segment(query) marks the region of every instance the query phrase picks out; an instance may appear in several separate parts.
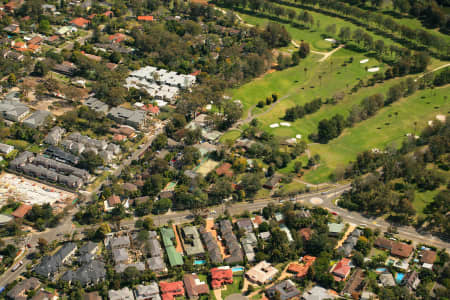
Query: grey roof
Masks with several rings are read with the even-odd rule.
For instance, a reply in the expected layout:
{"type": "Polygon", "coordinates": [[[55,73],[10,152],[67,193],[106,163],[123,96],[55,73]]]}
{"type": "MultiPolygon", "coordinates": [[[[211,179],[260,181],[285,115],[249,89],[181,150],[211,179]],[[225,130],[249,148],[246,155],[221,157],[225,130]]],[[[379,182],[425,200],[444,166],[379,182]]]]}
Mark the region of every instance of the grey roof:
{"type": "Polygon", "coordinates": [[[274,297],[278,291],[281,300],[286,300],[291,299],[295,297],[297,297],[301,294],[299,290],[292,281],[288,279],[288,280],[283,281],[269,288],[266,292],[267,293],[269,297],[274,297]]]}
{"type": "Polygon", "coordinates": [[[127,268],[132,267],[136,268],[139,271],[144,271],[145,269],[145,264],[141,262],[136,262],[138,263],[128,264],[120,264],[115,266],[115,270],[117,273],[121,273],[125,271],[127,268]]]}
{"type": "Polygon", "coordinates": [[[304,292],[302,296],[302,299],[307,300],[319,300],[332,299],[336,298],[336,296],[332,294],[329,293],[328,290],[320,286],[315,286],[309,290],[304,292]]]}
{"type": "Polygon", "coordinates": [[[80,254],[83,254],[92,253],[98,249],[98,244],[91,241],[88,241],[87,243],[82,246],[79,250],[80,254]]]}
{"type": "Polygon", "coordinates": [[[4,119],[12,121],[19,121],[29,113],[29,108],[24,104],[18,101],[14,100],[2,100],[4,101],[0,101],[0,115],[2,115],[4,119]]]}
{"type": "Polygon", "coordinates": [[[0,152],[6,154],[7,154],[14,150],[14,147],[13,146],[1,143],[0,144],[0,152]]]}
{"type": "Polygon", "coordinates": [[[155,272],[162,272],[166,270],[166,265],[162,257],[157,256],[155,257],[149,258],[147,261],[147,263],[149,267],[149,269],[155,272]]]}
{"type": "Polygon", "coordinates": [[[247,233],[244,237],[241,238],[241,243],[244,244],[249,244],[253,246],[254,247],[256,247],[257,243],[257,239],[255,234],[253,232],[249,232],[251,233],[247,233]]]}
{"type": "Polygon", "coordinates": [[[24,125],[35,129],[41,127],[45,122],[50,115],[51,117],[51,113],[49,111],[45,111],[40,110],[36,111],[33,114],[23,121],[23,123],[24,125]]]}
{"type": "Polygon", "coordinates": [[[223,262],[223,258],[219,247],[216,240],[212,234],[211,232],[208,232],[203,228],[200,229],[201,235],[202,237],[207,249],[211,262],[215,264],[220,264],[223,262]]]}
{"type": "Polygon", "coordinates": [[[147,115],[145,111],[135,110],[131,110],[121,107],[114,107],[109,111],[108,116],[114,120],[120,123],[126,124],[134,127],[137,128],[143,125],[144,124],[146,119],[146,115],[147,115]]]}
{"type": "Polygon", "coordinates": [[[71,283],[76,282],[80,282],[82,286],[93,283],[97,283],[106,279],[106,273],[105,264],[102,262],[97,260],[93,260],[74,271],[72,270],[67,271],[61,278],[61,280],[71,282],[71,283]]]}
{"type": "Polygon", "coordinates": [[[224,239],[229,252],[230,256],[225,259],[225,262],[229,264],[239,263],[243,261],[243,252],[241,247],[237,240],[237,239],[232,230],[232,226],[230,221],[228,220],[224,220],[220,221],[220,229],[223,239],[224,239]]]}
{"type": "Polygon", "coordinates": [[[78,262],[81,264],[89,263],[91,261],[95,259],[95,255],[94,255],[90,253],[86,253],[79,256],[81,257],[78,258],[78,262]]]}
{"type": "Polygon", "coordinates": [[[262,240],[266,240],[269,239],[271,235],[270,232],[261,232],[260,234],[259,232],[259,236],[262,240]]]}
{"type": "Polygon", "coordinates": [[[183,231],[184,235],[183,244],[185,251],[188,256],[192,256],[199,255],[204,253],[204,249],[198,232],[196,228],[193,226],[185,226],[187,227],[183,227],[183,231]],[[185,241],[189,238],[189,242],[185,241]]]}
{"type": "Polygon", "coordinates": [[[127,287],[122,288],[124,289],[118,290],[109,290],[108,292],[108,296],[109,300],[134,300],[133,292],[127,287]]]}
{"type": "Polygon", "coordinates": [[[143,286],[145,285],[137,285],[135,288],[135,292],[136,300],[159,300],[161,299],[159,293],[159,288],[158,284],[154,281],[153,280],[150,284],[143,286]]]}
{"type": "MultiPolygon", "coordinates": [[[[27,291],[33,290],[37,289],[40,285],[41,284],[39,280],[37,278],[31,277],[32,278],[22,280],[22,281],[15,285],[7,294],[8,297],[14,299],[22,299],[18,298],[27,291]]],[[[26,296],[22,298],[26,299],[26,296]]]]}
{"type": "Polygon", "coordinates": [[[380,275],[379,278],[380,281],[383,286],[388,287],[395,286],[396,284],[394,279],[391,273],[384,273],[380,275]]]}
{"type": "Polygon", "coordinates": [[[54,126],[56,127],[53,127],[44,140],[45,143],[55,146],[58,145],[61,140],[62,136],[65,132],[66,131],[62,128],[58,126],[54,126]]]}
{"type": "Polygon", "coordinates": [[[239,229],[243,229],[246,232],[252,232],[253,230],[253,225],[250,219],[248,218],[244,219],[240,219],[236,221],[236,225],[237,225],[239,229]]]}
{"type": "Polygon", "coordinates": [[[111,240],[109,245],[111,249],[129,247],[130,245],[130,240],[128,236],[122,236],[111,239],[111,240]]]}
{"type": "Polygon", "coordinates": [[[119,249],[113,249],[112,251],[113,259],[116,265],[117,264],[127,262],[129,258],[127,249],[121,248],[119,249]]]}
{"type": "Polygon", "coordinates": [[[84,103],[84,105],[88,106],[91,109],[98,113],[100,113],[107,114],[109,110],[109,106],[105,103],[101,101],[96,98],[92,97],[89,97],[84,103]]]}
{"type": "Polygon", "coordinates": [[[162,248],[159,241],[155,238],[150,238],[152,239],[149,239],[148,243],[150,255],[153,257],[162,256],[163,252],[162,253],[162,248]]]}
{"type": "Polygon", "coordinates": [[[36,266],[35,271],[36,273],[45,277],[50,276],[54,274],[62,267],[63,263],[77,248],[75,243],[70,242],[65,244],[52,256],[47,256],[42,259],[41,263],[36,266]]]}
{"type": "Polygon", "coordinates": [[[78,164],[79,160],[80,159],[76,156],[64,151],[59,148],[55,146],[52,145],[43,153],[53,158],[58,161],[60,161],[64,163],[69,163],[74,165],[78,164]]]}

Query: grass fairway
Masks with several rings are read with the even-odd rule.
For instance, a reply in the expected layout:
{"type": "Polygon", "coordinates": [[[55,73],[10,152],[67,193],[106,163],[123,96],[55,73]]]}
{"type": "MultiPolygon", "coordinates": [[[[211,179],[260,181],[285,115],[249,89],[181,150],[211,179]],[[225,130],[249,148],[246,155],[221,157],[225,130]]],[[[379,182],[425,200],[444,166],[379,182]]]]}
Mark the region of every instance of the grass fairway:
{"type": "Polygon", "coordinates": [[[450,102],[443,97],[450,94],[450,86],[446,87],[433,90],[418,91],[413,96],[402,99],[388,107],[384,108],[371,118],[358,124],[352,128],[346,129],[341,136],[331,141],[327,144],[311,144],[309,147],[312,154],[319,153],[322,159],[322,165],[318,168],[306,174],[304,180],[314,183],[325,182],[336,167],[344,166],[356,158],[357,154],[363,151],[375,148],[382,149],[388,145],[400,146],[406,134],[414,132],[414,123],[417,122],[417,134],[427,125],[428,120],[433,120],[437,114],[442,114],[447,115],[450,110],[450,102]],[[398,115],[394,114],[396,111],[398,115]]]}
{"type": "Polygon", "coordinates": [[[220,143],[224,143],[229,140],[233,141],[233,142],[239,138],[241,133],[239,130],[229,130],[231,131],[227,131],[220,139],[220,143]]]}

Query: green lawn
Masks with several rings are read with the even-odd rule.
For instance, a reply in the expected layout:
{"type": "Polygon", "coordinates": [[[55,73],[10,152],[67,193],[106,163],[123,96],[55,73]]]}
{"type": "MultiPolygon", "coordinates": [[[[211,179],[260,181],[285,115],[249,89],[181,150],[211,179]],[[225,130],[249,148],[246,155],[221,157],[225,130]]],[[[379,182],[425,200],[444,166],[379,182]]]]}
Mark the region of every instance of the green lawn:
{"type": "Polygon", "coordinates": [[[429,204],[433,199],[439,192],[441,190],[437,189],[433,191],[428,191],[422,192],[416,191],[415,194],[414,200],[412,204],[413,206],[416,211],[417,215],[423,215],[423,211],[427,204],[429,204]]]}
{"type": "Polygon", "coordinates": [[[375,148],[382,149],[389,145],[399,147],[407,133],[413,133],[414,129],[414,122],[417,122],[417,134],[427,125],[428,120],[433,120],[437,114],[446,114],[450,109],[450,102],[443,98],[450,93],[450,86],[441,89],[419,91],[410,97],[402,99],[388,107],[383,108],[374,116],[358,124],[352,128],[347,129],[337,138],[331,141],[327,144],[311,144],[309,147],[312,154],[319,153],[322,159],[321,166],[305,175],[305,180],[315,183],[327,181],[330,174],[337,167],[347,165],[350,161],[355,159],[358,153],[375,148]],[[396,111],[398,115],[394,114],[396,111]]]}
{"type": "Polygon", "coordinates": [[[222,299],[224,299],[228,296],[232,294],[236,294],[236,293],[240,294],[241,292],[240,288],[239,287],[241,281],[243,281],[243,276],[233,276],[233,283],[231,284],[226,286],[226,290],[223,290],[221,294],[222,295],[222,299]]]}
{"type": "Polygon", "coordinates": [[[220,143],[224,143],[225,141],[230,140],[234,142],[236,140],[240,137],[241,133],[239,130],[231,130],[227,132],[219,139],[220,143]]]}

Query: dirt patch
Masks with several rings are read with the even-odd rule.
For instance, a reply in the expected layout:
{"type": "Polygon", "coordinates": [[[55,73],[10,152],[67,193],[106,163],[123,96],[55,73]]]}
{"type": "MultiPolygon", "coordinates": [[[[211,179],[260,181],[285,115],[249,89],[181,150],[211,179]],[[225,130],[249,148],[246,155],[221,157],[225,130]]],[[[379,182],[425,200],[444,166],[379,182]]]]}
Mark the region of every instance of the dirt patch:
{"type": "Polygon", "coordinates": [[[176,225],[174,224],[172,224],[173,230],[175,234],[176,244],[177,244],[176,247],[176,251],[180,253],[181,254],[183,254],[183,250],[180,238],[179,237],[176,225]]]}

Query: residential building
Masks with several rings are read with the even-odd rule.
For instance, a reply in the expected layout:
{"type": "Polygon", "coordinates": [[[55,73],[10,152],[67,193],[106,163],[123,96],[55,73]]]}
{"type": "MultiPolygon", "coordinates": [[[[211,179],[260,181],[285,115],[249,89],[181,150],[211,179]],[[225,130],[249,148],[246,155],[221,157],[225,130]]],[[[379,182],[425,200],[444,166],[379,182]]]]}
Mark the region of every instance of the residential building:
{"type": "Polygon", "coordinates": [[[125,287],[119,290],[109,290],[108,293],[108,299],[111,300],[133,300],[135,299],[133,293],[128,287],[125,287]]]}
{"type": "Polygon", "coordinates": [[[293,299],[299,297],[301,294],[300,290],[298,289],[292,281],[288,279],[274,285],[268,289],[267,288],[266,295],[267,295],[269,299],[275,299],[278,294],[280,300],[284,300],[293,299]]]}
{"type": "Polygon", "coordinates": [[[55,146],[51,145],[46,149],[44,153],[45,155],[50,157],[55,160],[60,162],[73,165],[77,165],[79,162],[79,157],[76,156],[70,153],[66,152],[55,146]]]}
{"type": "Polygon", "coordinates": [[[56,146],[61,142],[63,134],[65,133],[65,129],[62,128],[58,126],[54,126],[56,127],[53,127],[44,140],[45,143],[51,145],[56,146]]]}
{"type": "Polygon", "coordinates": [[[412,245],[409,245],[404,243],[398,242],[396,242],[392,244],[391,253],[391,255],[396,256],[402,258],[407,258],[410,256],[414,249],[412,245]]]}
{"type": "Polygon", "coordinates": [[[200,237],[200,236],[197,230],[194,226],[186,226],[182,228],[183,236],[182,243],[185,251],[188,256],[196,256],[203,255],[205,251],[204,250],[200,237]]]}
{"type": "Polygon", "coordinates": [[[294,240],[291,233],[289,229],[286,225],[282,224],[280,226],[280,230],[284,232],[286,235],[288,242],[290,243],[294,242],[294,240]]]}
{"type": "Polygon", "coordinates": [[[306,300],[328,300],[332,299],[337,298],[337,295],[331,291],[324,288],[320,286],[315,286],[309,290],[304,292],[301,299],[306,300]]]}
{"type": "Polygon", "coordinates": [[[127,234],[122,236],[116,237],[111,239],[109,245],[110,249],[129,248],[130,246],[130,239],[127,234]]]}
{"type": "Polygon", "coordinates": [[[352,297],[354,299],[359,299],[361,294],[366,286],[364,270],[358,268],[351,276],[347,282],[341,294],[348,297],[352,297]]]}
{"type": "Polygon", "coordinates": [[[335,264],[331,270],[331,272],[333,276],[336,281],[345,281],[349,275],[351,270],[350,264],[351,260],[346,258],[342,258],[339,262],[335,264]]]}
{"type": "Polygon", "coordinates": [[[263,186],[264,188],[272,190],[273,189],[276,187],[277,187],[281,180],[281,177],[278,175],[275,174],[265,182],[263,186]]]}
{"type": "Polygon", "coordinates": [[[10,299],[17,300],[26,300],[27,298],[27,294],[29,291],[33,291],[38,289],[39,288],[41,284],[39,280],[37,278],[31,277],[32,278],[25,279],[16,284],[7,294],[7,295],[10,299]]]}
{"type": "Polygon", "coordinates": [[[221,235],[225,242],[229,254],[230,255],[224,259],[225,263],[230,264],[235,264],[243,262],[243,251],[233,231],[231,222],[228,220],[223,220],[219,222],[221,235]]]}
{"type": "Polygon", "coordinates": [[[153,16],[138,16],[137,19],[139,21],[152,21],[154,20],[153,16]]]}
{"type": "Polygon", "coordinates": [[[57,292],[51,292],[43,290],[41,290],[37,292],[36,293],[31,299],[32,300],[55,300],[59,299],[59,298],[56,293],[57,292]]]}
{"type": "Polygon", "coordinates": [[[160,282],[159,282],[162,300],[171,300],[179,296],[184,296],[185,293],[183,283],[182,281],[170,282],[166,282],[162,281],[160,282]]]}
{"type": "Polygon", "coordinates": [[[92,292],[88,293],[85,293],[84,296],[83,300],[102,300],[102,298],[99,294],[99,292],[92,292]]]}
{"type": "Polygon", "coordinates": [[[41,263],[36,266],[34,270],[37,274],[47,278],[52,278],[59,271],[62,266],[68,262],[71,257],[76,253],[77,247],[75,243],[70,242],[63,245],[54,255],[50,256],[45,256],[41,261],[41,263]]]}
{"type": "Polygon", "coordinates": [[[172,267],[181,265],[184,263],[182,257],[180,253],[176,251],[174,242],[175,238],[175,234],[172,228],[168,228],[164,227],[160,229],[160,230],[163,241],[169,260],[169,262],[172,267]]]}
{"type": "Polygon", "coordinates": [[[112,254],[114,262],[116,265],[121,264],[127,264],[129,261],[129,257],[127,249],[123,248],[117,249],[118,248],[114,248],[112,251],[112,254]]]}
{"type": "Polygon", "coordinates": [[[134,268],[138,271],[142,272],[146,270],[145,265],[143,262],[138,262],[134,263],[128,264],[123,264],[121,263],[116,265],[115,268],[114,267],[116,273],[122,273],[128,268],[134,268]]]}
{"type": "Polygon", "coordinates": [[[214,236],[203,227],[200,228],[200,233],[204,243],[207,249],[210,261],[214,264],[219,264],[223,263],[223,258],[220,249],[214,236]]]}
{"type": "Polygon", "coordinates": [[[59,64],[55,64],[52,68],[53,71],[61,74],[64,75],[71,77],[75,75],[75,73],[78,69],[76,65],[68,61],[63,61],[63,62],[59,64]]]}
{"type": "Polygon", "coordinates": [[[159,288],[158,284],[154,281],[151,282],[151,283],[147,285],[143,285],[141,284],[136,286],[135,289],[135,296],[136,300],[161,300],[159,288]]]}
{"type": "Polygon", "coordinates": [[[89,20],[79,17],[74,19],[69,22],[70,24],[79,28],[87,28],[87,27],[90,22],[89,20]]]}
{"type": "Polygon", "coordinates": [[[157,256],[147,259],[147,264],[149,269],[156,273],[162,273],[167,272],[167,268],[163,258],[162,256],[157,256]]]}
{"type": "Polygon", "coordinates": [[[422,250],[419,255],[420,257],[420,262],[425,264],[434,264],[434,263],[436,259],[436,252],[431,250],[422,250]]]}
{"type": "Polygon", "coordinates": [[[7,120],[17,122],[21,121],[28,115],[30,111],[28,107],[24,104],[23,105],[20,101],[12,100],[2,100],[4,101],[0,101],[0,116],[7,120]]]}
{"type": "Polygon", "coordinates": [[[409,289],[412,290],[416,290],[419,284],[420,284],[419,274],[415,269],[407,274],[406,275],[403,280],[402,283],[404,285],[409,289]]]}
{"type": "Polygon", "coordinates": [[[243,219],[240,219],[236,221],[236,223],[237,227],[247,233],[253,232],[253,225],[251,219],[247,218],[243,219]]]}
{"type": "Polygon", "coordinates": [[[244,252],[248,261],[252,263],[255,259],[255,254],[254,250],[257,246],[257,240],[256,235],[252,232],[248,232],[245,236],[241,238],[241,242],[243,246],[244,252]]]}
{"type": "Polygon", "coordinates": [[[209,294],[209,288],[207,283],[200,280],[198,276],[195,274],[185,274],[183,280],[186,291],[186,293],[189,299],[198,299],[200,295],[209,294]]]}
{"type": "Polygon", "coordinates": [[[211,274],[211,285],[213,289],[218,289],[222,287],[223,285],[228,284],[232,284],[233,282],[233,273],[231,268],[227,267],[217,267],[219,268],[214,268],[210,270],[211,274]]]}
{"type": "Polygon", "coordinates": [[[87,242],[87,243],[82,246],[79,250],[79,252],[81,255],[88,254],[95,255],[99,249],[98,244],[90,241],[87,242]]]}
{"type": "Polygon", "coordinates": [[[13,146],[1,143],[0,144],[0,153],[6,154],[7,155],[13,151],[14,149],[14,147],[13,146]]]}
{"type": "Polygon", "coordinates": [[[141,129],[146,124],[147,120],[146,112],[145,111],[137,110],[131,110],[121,107],[114,107],[109,111],[108,116],[109,117],[115,121],[119,123],[129,125],[137,129],[141,129]]]}
{"type": "Polygon", "coordinates": [[[68,270],[60,279],[69,283],[69,284],[78,283],[84,286],[96,284],[105,280],[106,278],[106,272],[105,265],[102,261],[94,260],[84,264],[79,268],[75,270],[68,270]]]}
{"type": "Polygon", "coordinates": [[[312,231],[311,228],[306,227],[308,228],[303,228],[298,231],[300,235],[304,241],[308,241],[310,240],[312,235],[312,231]]]}
{"type": "Polygon", "coordinates": [[[106,115],[107,114],[109,110],[109,106],[105,103],[101,101],[94,97],[91,97],[84,101],[84,105],[88,106],[91,109],[98,113],[106,115]]]}
{"type": "Polygon", "coordinates": [[[396,285],[395,281],[391,273],[385,272],[387,273],[383,273],[379,276],[379,280],[382,286],[385,287],[391,287],[396,285]]]}
{"type": "Polygon", "coordinates": [[[359,238],[360,237],[362,233],[361,230],[357,229],[354,229],[351,233],[346,239],[342,245],[342,246],[338,248],[338,252],[342,253],[346,257],[350,255],[357,243],[359,238]]]}
{"type": "Polygon", "coordinates": [[[230,163],[224,162],[226,163],[224,163],[216,169],[216,173],[218,176],[222,176],[231,177],[233,176],[233,172],[231,168],[232,167],[230,163]]]}
{"type": "Polygon", "coordinates": [[[267,262],[266,261],[262,261],[257,264],[257,265],[253,267],[245,273],[245,274],[250,281],[254,283],[262,285],[267,283],[273,280],[278,273],[278,269],[277,269],[267,262]]]}
{"type": "Polygon", "coordinates": [[[328,227],[329,233],[328,233],[329,235],[334,237],[338,237],[343,230],[344,230],[345,226],[345,224],[341,223],[328,223],[328,227]]]}
{"type": "Polygon", "coordinates": [[[28,213],[32,208],[32,206],[27,204],[22,203],[15,211],[11,213],[12,216],[16,218],[22,218],[28,214],[28,213]]]}
{"type": "Polygon", "coordinates": [[[288,267],[288,272],[296,274],[296,277],[301,278],[305,277],[306,276],[308,272],[310,267],[312,266],[316,259],[316,257],[307,255],[306,255],[302,257],[301,262],[302,263],[291,263],[288,267]]]}

